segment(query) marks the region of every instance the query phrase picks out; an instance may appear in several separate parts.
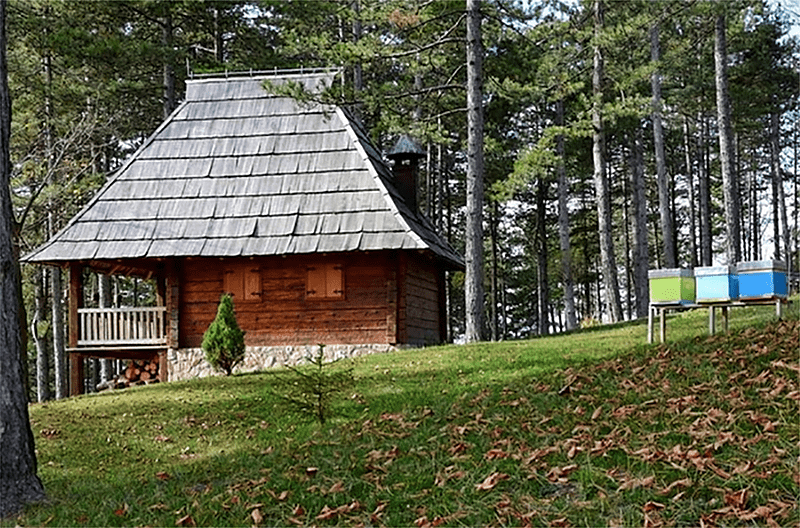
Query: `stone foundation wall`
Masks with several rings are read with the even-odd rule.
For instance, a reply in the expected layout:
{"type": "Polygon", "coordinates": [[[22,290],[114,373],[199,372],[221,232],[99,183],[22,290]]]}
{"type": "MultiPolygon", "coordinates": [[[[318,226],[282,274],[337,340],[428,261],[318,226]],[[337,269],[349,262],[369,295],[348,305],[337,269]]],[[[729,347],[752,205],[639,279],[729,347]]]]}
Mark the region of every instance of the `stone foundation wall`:
{"type": "MultiPolygon", "coordinates": [[[[306,357],[316,355],[319,345],[309,346],[302,346],[246,347],[245,360],[235,368],[233,372],[253,372],[286,365],[296,365],[304,363],[306,357]]],[[[168,370],[168,381],[183,380],[210,376],[218,374],[205,359],[205,352],[200,348],[187,348],[183,349],[170,349],[167,354],[168,370]]],[[[395,346],[385,344],[371,345],[354,345],[326,345],[324,351],[324,357],[326,361],[355,357],[372,354],[384,353],[396,350],[395,346]]]]}

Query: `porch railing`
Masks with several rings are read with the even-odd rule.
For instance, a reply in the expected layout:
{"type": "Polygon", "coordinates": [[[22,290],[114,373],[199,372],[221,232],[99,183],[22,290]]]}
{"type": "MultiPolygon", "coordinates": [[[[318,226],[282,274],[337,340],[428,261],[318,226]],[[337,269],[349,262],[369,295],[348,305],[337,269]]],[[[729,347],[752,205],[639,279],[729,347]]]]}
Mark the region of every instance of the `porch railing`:
{"type": "Polygon", "coordinates": [[[146,307],[142,308],[84,308],[78,309],[79,330],[78,346],[152,345],[162,345],[167,343],[166,328],[166,307],[146,307]]]}

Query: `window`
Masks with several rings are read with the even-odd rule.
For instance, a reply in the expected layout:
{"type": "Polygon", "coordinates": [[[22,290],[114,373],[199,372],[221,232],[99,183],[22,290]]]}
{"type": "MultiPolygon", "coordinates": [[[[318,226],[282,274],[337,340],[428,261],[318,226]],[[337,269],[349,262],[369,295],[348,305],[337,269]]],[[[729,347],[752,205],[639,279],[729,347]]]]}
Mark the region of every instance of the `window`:
{"type": "Polygon", "coordinates": [[[249,262],[244,262],[226,267],[224,271],[223,286],[224,291],[231,294],[235,301],[257,301],[261,299],[262,291],[260,269],[249,262]]]}
{"type": "Polygon", "coordinates": [[[310,299],[344,299],[344,280],[343,267],[338,264],[322,264],[309,267],[307,277],[307,286],[306,297],[310,299]]]}

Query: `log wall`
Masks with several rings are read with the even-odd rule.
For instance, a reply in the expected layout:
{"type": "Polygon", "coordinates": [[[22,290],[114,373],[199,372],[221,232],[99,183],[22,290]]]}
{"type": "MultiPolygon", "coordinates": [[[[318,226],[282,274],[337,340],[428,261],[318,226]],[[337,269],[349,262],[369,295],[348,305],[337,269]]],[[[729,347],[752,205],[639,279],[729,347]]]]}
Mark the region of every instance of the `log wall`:
{"type": "Polygon", "coordinates": [[[437,280],[438,276],[437,271],[431,263],[424,261],[409,260],[406,266],[406,272],[404,276],[405,285],[404,289],[406,298],[405,303],[406,309],[405,322],[407,337],[406,342],[411,345],[420,346],[441,343],[445,339],[441,333],[439,300],[440,290],[437,280]]]}
{"type": "Polygon", "coordinates": [[[227,273],[238,268],[251,277],[256,276],[260,279],[260,292],[247,290],[242,295],[244,299],[233,299],[239,326],[246,332],[245,341],[249,347],[296,345],[365,343],[376,344],[434,344],[442,340],[439,330],[439,308],[437,274],[433,265],[389,252],[376,252],[351,255],[336,254],[307,256],[263,257],[251,259],[186,259],[181,263],[179,340],[181,348],[199,347],[204,333],[215,316],[220,296],[223,292],[227,273]],[[307,295],[309,267],[330,265],[341,266],[344,285],[344,298],[318,299],[307,295]]]}

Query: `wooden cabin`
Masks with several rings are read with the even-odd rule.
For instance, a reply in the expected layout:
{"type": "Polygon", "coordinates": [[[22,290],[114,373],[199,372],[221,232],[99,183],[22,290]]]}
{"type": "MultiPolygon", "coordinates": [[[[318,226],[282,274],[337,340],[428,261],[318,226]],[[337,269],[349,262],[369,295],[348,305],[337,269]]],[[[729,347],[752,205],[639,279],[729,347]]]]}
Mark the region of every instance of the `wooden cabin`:
{"type": "Polygon", "coordinates": [[[215,316],[221,293],[233,293],[237,319],[244,332],[248,348],[346,345],[425,346],[446,340],[445,271],[463,269],[463,260],[418,211],[416,200],[416,164],[421,154],[418,147],[404,138],[387,154],[393,165],[371,144],[364,130],[340,107],[301,102],[271,92],[266,88],[290,81],[302,83],[308,91],[331,85],[334,76],[327,72],[197,78],[187,81],[186,100],[136,151],[62,231],[25,258],[26,262],[63,266],[70,270],[69,323],[72,393],[81,393],[84,357],[159,359],[161,378],[166,380],[170,359],[199,348],[204,333],[215,316]],[[83,309],[83,270],[88,268],[101,273],[155,278],[158,286],[157,306],[147,308],[83,309]]]}

